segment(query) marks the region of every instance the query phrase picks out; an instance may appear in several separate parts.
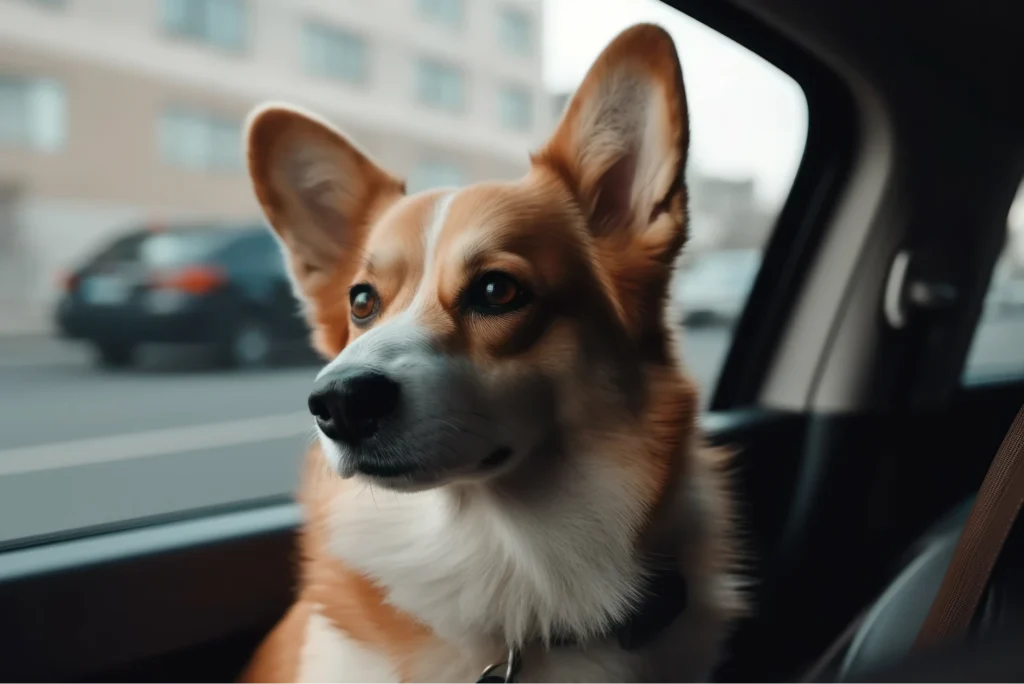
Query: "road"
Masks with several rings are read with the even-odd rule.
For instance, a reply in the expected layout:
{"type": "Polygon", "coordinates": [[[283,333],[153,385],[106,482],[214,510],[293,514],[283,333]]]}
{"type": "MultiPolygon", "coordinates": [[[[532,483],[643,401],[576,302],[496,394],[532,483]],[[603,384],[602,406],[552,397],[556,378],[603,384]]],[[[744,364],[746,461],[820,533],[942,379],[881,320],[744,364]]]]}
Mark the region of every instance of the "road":
{"type": "MultiPolygon", "coordinates": [[[[256,417],[289,414],[304,410],[306,397],[317,368],[309,363],[251,372],[222,371],[209,368],[200,354],[150,349],[137,370],[108,371],[93,367],[88,348],[55,340],[22,340],[0,343],[0,457],[9,448],[159,429],[177,428],[256,417]]],[[[692,332],[686,340],[687,353],[693,357],[698,379],[709,381],[725,350],[726,330],[706,329],[692,332]]]]}
{"type": "MultiPolygon", "coordinates": [[[[197,355],[150,351],[138,369],[112,372],[94,368],[87,348],[54,340],[0,338],[0,542],[70,528],[89,527],[126,519],[214,505],[227,500],[250,500],[288,492],[294,486],[298,459],[311,432],[304,402],[317,367],[309,364],[244,373],[210,370],[197,355]],[[64,466],[73,466],[73,476],[57,477],[64,466]]],[[[986,327],[975,349],[976,358],[987,360],[989,372],[1024,367],[1024,318],[986,327]]],[[[685,351],[693,375],[706,389],[712,386],[728,342],[727,329],[703,328],[687,332],[685,351]]]]}

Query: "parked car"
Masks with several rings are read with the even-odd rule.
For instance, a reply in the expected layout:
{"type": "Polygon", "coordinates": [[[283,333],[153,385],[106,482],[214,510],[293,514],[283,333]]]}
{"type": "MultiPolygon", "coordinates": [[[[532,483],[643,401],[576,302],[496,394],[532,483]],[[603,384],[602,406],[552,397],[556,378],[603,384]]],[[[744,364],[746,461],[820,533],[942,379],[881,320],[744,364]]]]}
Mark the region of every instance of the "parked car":
{"type": "Polygon", "coordinates": [[[95,347],[100,364],[111,367],[130,366],[140,345],[148,343],[202,344],[213,348],[221,365],[239,367],[266,365],[283,344],[303,341],[308,332],[292,292],[275,239],[261,224],[255,222],[239,225],[185,225],[168,228],[142,228],[120,236],[67,276],[56,314],[58,327],[63,337],[87,341],[95,347]]]}
{"type": "Polygon", "coordinates": [[[682,322],[687,325],[702,325],[733,322],[740,314],[760,266],[761,251],[751,249],[727,249],[712,251],[699,257],[689,269],[678,275],[675,285],[675,297],[682,314],[682,322]]]}

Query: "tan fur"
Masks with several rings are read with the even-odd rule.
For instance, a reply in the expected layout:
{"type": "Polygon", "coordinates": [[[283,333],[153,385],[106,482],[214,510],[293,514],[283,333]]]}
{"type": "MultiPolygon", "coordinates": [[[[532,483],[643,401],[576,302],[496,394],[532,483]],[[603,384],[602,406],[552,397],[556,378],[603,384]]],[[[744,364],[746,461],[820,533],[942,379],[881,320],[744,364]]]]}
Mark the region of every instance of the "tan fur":
{"type": "Polygon", "coordinates": [[[240,677],[240,681],[251,682],[296,682],[300,665],[300,660],[307,622],[311,613],[310,605],[303,601],[297,601],[266,638],[240,677]]]}

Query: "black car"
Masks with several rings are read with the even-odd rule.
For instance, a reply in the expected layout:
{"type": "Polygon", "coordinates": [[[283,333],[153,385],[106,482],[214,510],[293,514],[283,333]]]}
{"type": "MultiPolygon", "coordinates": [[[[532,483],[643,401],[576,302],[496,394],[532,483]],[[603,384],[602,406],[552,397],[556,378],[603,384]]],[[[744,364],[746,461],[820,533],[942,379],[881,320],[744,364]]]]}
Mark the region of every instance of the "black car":
{"type": "Polygon", "coordinates": [[[243,367],[267,364],[284,343],[302,343],[309,335],[292,292],[276,240],[260,222],[238,225],[191,225],[168,228],[143,228],[120,236],[64,279],[64,292],[57,309],[58,328],[64,337],[88,341],[97,348],[99,362],[107,366],[130,366],[140,345],[147,343],[202,344],[212,346],[221,365],[243,367]]]}

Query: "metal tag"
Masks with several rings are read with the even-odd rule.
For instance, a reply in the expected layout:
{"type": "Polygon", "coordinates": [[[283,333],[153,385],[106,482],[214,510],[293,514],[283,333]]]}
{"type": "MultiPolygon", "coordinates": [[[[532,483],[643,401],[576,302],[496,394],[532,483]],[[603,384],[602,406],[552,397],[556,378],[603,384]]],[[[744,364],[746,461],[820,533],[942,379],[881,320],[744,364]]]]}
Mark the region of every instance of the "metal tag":
{"type": "Polygon", "coordinates": [[[514,682],[521,665],[521,657],[518,649],[510,647],[506,661],[496,663],[487,667],[476,681],[479,684],[505,684],[514,682]]]}

